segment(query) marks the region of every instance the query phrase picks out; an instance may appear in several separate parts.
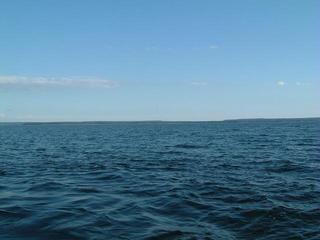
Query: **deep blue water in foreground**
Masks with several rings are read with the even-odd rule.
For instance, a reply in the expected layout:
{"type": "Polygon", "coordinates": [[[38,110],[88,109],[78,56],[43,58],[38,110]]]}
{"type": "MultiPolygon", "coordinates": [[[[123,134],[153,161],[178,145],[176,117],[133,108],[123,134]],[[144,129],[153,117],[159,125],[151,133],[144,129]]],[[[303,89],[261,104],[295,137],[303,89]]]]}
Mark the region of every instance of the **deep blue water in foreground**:
{"type": "Polygon", "coordinates": [[[239,121],[182,123],[166,122],[82,124],[0,124],[0,239],[170,239],[315,239],[320,239],[320,119],[295,119],[289,120],[243,120],[239,121]]]}

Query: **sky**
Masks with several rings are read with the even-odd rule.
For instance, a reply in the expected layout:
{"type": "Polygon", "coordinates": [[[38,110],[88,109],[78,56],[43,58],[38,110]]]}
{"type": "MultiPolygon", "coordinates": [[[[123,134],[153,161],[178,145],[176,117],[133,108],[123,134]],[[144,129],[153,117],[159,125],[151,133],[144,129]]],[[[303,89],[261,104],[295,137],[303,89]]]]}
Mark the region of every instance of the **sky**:
{"type": "Polygon", "coordinates": [[[111,121],[164,120],[191,121],[248,118],[275,118],[320,117],[320,31],[320,1],[316,0],[161,0],[28,0],[1,0],[0,8],[0,122],[31,121],[111,121]]]}

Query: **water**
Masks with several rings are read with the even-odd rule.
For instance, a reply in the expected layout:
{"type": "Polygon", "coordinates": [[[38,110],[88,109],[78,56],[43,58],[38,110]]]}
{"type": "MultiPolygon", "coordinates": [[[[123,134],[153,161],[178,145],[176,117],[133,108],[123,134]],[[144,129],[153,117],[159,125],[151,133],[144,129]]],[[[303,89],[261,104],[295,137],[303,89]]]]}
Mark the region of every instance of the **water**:
{"type": "Polygon", "coordinates": [[[258,120],[193,123],[163,123],[159,122],[87,124],[0,124],[0,239],[198,239],[320,239],[320,119],[297,119],[293,120],[258,120]]]}

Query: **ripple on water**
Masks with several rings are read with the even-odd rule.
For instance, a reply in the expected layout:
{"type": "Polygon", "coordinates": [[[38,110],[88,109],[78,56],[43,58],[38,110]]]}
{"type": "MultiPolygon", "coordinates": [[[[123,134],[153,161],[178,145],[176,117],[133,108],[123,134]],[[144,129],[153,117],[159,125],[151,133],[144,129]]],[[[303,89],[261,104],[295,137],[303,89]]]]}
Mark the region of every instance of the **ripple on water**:
{"type": "Polygon", "coordinates": [[[28,239],[32,240],[53,239],[220,239],[226,240],[251,239],[265,240],[272,239],[320,239],[320,170],[319,165],[320,119],[307,120],[270,120],[187,123],[112,123],[94,125],[80,124],[0,125],[0,239],[28,239]]]}

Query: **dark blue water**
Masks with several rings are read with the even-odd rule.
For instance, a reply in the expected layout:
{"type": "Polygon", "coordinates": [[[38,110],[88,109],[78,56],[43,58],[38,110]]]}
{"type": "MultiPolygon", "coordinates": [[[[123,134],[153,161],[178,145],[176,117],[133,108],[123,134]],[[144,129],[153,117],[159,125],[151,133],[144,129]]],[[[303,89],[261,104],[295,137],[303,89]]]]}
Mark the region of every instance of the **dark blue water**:
{"type": "Polygon", "coordinates": [[[0,124],[0,239],[178,239],[320,239],[320,119],[291,120],[258,120],[194,123],[163,123],[159,122],[141,123],[73,124],[0,124]]]}

